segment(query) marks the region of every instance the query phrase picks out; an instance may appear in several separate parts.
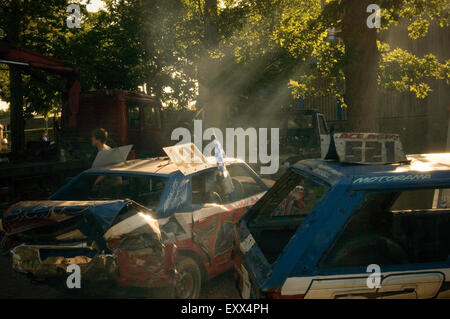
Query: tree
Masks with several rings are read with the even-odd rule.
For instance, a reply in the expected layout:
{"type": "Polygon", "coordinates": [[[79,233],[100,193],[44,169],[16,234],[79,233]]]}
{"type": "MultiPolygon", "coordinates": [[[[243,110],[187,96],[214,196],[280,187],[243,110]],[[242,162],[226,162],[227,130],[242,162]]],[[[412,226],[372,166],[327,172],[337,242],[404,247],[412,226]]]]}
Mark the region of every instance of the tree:
{"type": "Polygon", "coordinates": [[[187,12],[184,32],[193,34],[187,45],[191,48],[187,57],[196,65],[198,71],[196,77],[199,83],[199,94],[196,107],[203,110],[207,125],[219,126],[225,124],[229,125],[230,117],[234,119],[245,117],[255,123],[265,115],[264,108],[281,107],[289,96],[288,84],[296,63],[295,58],[286,48],[282,47],[274,35],[279,28],[284,12],[284,5],[289,1],[283,0],[272,1],[266,0],[240,1],[186,1],[187,12]]]}
{"type": "MultiPolygon", "coordinates": [[[[386,45],[379,42],[379,30],[368,27],[367,22],[368,15],[367,8],[372,1],[362,0],[328,0],[320,13],[314,16],[307,22],[309,31],[318,34],[331,27],[342,28],[343,45],[335,44],[329,46],[329,50],[316,50],[311,54],[317,61],[308,69],[291,82],[294,94],[298,96],[303,96],[332,93],[335,88],[341,87],[340,83],[345,83],[345,92],[342,97],[339,89],[334,92],[348,107],[348,122],[350,130],[378,131],[377,113],[377,89],[394,89],[400,91],[413,91],[418,98],[425,98],[430,89],[427,80],[431,78],[444,79],[449,83],[449,61],[440,64],[433,55],[429,54],[422,58],[417,57],[407,51],[399,49],[392,50],[386,45]],[[325,83],[330,84],[325,89],[321,84],[325,83]],[[335,56],[333,60],[329,60],[329,56],[335,56]],[[330,93],[329,87],[334,88],[330,93]]],[[[409,22],[409,36],[413,39],[426,35],[428,29],[429,21],[436,21],[442,27],[449,25],[448,21],[450,4],[445,0],[428,1],[424,0],[386,0],[377,2],[381,9],[381,27],[385,30],[402,19],[409,22]]],[[[295,32],[298,37],[303,37],[304,29],[300,28],[300,32],[295,32]]],[[[324,45],[316,42],[315,47],[324,45]]],[[[289,50],[297,50],[295,45],[289,50]]]]}
{"type": "MultiPolygon", "coordinates": [[[[36,41],[36,37],[41,37],[42,34],[49,34],[50,29],[55,25],[55,21],[62,17],[62,13],[66,11],[67,1],[59,0],[54,0],[43,3],[30,0],[5,0],[0,5],[0,32],[11,44],[20,46],[32,43],[42,45],[50,45],[45,41],[36,41]]],[[[32,81],[30,77],[24,78],[19,67],[14,65],[9,65],[9,93],[2,88],[2,97],[6,97],[10,101],[11,121],[11,129],[12,151],[15,156],[20,156],[24,148],[24,103],[28,101],[26,97],[26,93],[35,92],[31,90],[26,90],[26,84],[24,84],[24,80],[28,83],[32,81]]],[[[52,30],[53,34],[57,33],[52,30]]]]}

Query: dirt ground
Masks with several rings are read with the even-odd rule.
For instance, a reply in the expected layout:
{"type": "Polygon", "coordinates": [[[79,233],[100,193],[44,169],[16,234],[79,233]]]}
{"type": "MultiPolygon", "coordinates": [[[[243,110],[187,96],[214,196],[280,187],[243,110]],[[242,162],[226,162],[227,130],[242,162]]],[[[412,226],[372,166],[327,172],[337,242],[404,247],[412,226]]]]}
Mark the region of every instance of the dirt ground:
{"type": "MultiPolygon", "coordinates": [[[[11,265],[11,260],[8,251],[0,250],[0,299],[21,298],[53,299],[106,298],[143,298],[147,297],[141,293],[138,294],[117,288],[113,291],[106,293],[89,293],[77,291],[77,289],[69,290],[70,289],[61,290],[45,285],[40,285],[34,284],[24,275],[13,271],[11,265]]],[[[239,295],[234,285],[233,271],[229,271],[204,284],[200,298],[211,299],[220,299],[239,298],[239,295]]]]}

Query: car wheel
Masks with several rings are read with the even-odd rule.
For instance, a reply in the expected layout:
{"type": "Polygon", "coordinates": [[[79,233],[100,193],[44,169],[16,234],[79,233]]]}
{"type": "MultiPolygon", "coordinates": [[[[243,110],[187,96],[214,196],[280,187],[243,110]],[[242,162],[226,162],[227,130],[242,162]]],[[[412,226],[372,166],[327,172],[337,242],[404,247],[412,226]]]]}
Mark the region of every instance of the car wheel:
{"type": "Polygon", "coordinates": [[[177,263],[178,279],[175,288],[175,297],[181,299],[194,299],[199,298],[201,288],[201,284],[202,278],[200,268],[196,262],[192,258],[188,257],[181,257],[177,263]]]}

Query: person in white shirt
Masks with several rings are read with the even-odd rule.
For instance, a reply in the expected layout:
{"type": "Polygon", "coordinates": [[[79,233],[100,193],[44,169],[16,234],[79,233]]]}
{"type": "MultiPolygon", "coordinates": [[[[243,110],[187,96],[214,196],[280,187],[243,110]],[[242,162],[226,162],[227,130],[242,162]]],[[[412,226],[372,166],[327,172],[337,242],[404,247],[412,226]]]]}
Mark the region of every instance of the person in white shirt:
{"type": "Polygon", "coordinates": [[[7,150],[8,148],[9,141],[8,140],[8,136],[9,135],[5,134],[2,139],[0,145],[0,150],[7,150]]]}
{"type": "Polygon", "coordinates": [[[43,142],[47,142],[49,141],[48,134],[46,130],[44,130],[41,132],[41,136],[40,140],[43,142]]]}
{"type": "MultiPolygon", "coordinates": [[[[93,131],[91,137],[91,142],[92,146],[96,147],[99,153],[100,152],[104,150],[108,150],[112,149],[106,144],[107,137],[108,139],[108,134],[106,130],[102,128],[98,128],[93,131]]],[[[95,187],[102,182],[105,178],[104,176],[98,176],[93,185],[95,187]]]]}
{"type": "Polygon", "coordinates": [[[105,150],[109,150],[110,148],[106,143],[107,137],[108,139],[108,134],[106,130],[102,128],[98,128],[93,131],[91,136],[91,140],[92,146],[96,147],[98,151],[105,150]]]}

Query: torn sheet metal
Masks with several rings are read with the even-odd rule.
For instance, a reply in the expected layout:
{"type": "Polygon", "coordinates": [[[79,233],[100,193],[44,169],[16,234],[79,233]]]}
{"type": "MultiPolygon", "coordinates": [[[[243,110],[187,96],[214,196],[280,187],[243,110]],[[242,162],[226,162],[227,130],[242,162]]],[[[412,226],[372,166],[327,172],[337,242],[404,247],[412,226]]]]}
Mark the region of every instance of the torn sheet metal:
{"type": "Polygon", "coordinates": [[[122,146],[114,148],[107,150],[102,150],[98,152],[96,157],[92,165],[93,168],[98,167],[102,167],[114,164],[125,162],[133,146],[134,145],[125,145],[127,146],[122,146]]]}
{"type": "Polygon", "coordinates": [[[128,203],[126,200],[119,200],[115,201],[43,201],[21,202],[12,206],[3,214],[2,224],[6,234],[10,236],[14,234],[57,223],[60,223],[77,216],[93,216],[101,228],[105,231],[110,227],[115,218],[119,213],[128,203]]]}
{"type": "Polygon", "coordinates": [[[173,283],[175,279],[175,270],[176,248],[172,243],[164,244],[158,222],[150,215],[150,211],[130,200],[122,201],[90,202],[35,202],[23,203],[12,208],[6,216],[7,229],[14,229],[16,238],[26,238],[20,231],[27,233],[31,230],[36,234],[28,238],[27,243],[15,247],[11,251],[14,269],[20,272],[29,274],[33,278],[43,280],[53,278],[67,278],[67,266],[74,264],[80,266],[83,278],[92,281],[113,281],[124,286],[151,287],[163,286],[173,283]],[[50,238],[48,234],[40,235],[50,226],[55,235],[50,238]],[[31,223],[32,228],[25,228],[24,221],[40,221],[31,223]],[[13,221],[21,221],[22,228],[14,228],[13,221]],[[95,220],[107,230],[103,232],[103,228],[96,225],[95,220]],[[43,237],[48,244],[39,244],[43,237]],[[76,220],[80,216],[84,218],[76,220]]]}
{"type": "Polygon", "coordinates": [[[169,147],[162,148],[169,157],[171,161],[175,163],[175,164],[182,174],[189,175],[198,171],[212,167],[212,164],[207,161],[207,160],[198,148],[192,143],[185,143],[187,144],[176,145],[169,147]]]}

